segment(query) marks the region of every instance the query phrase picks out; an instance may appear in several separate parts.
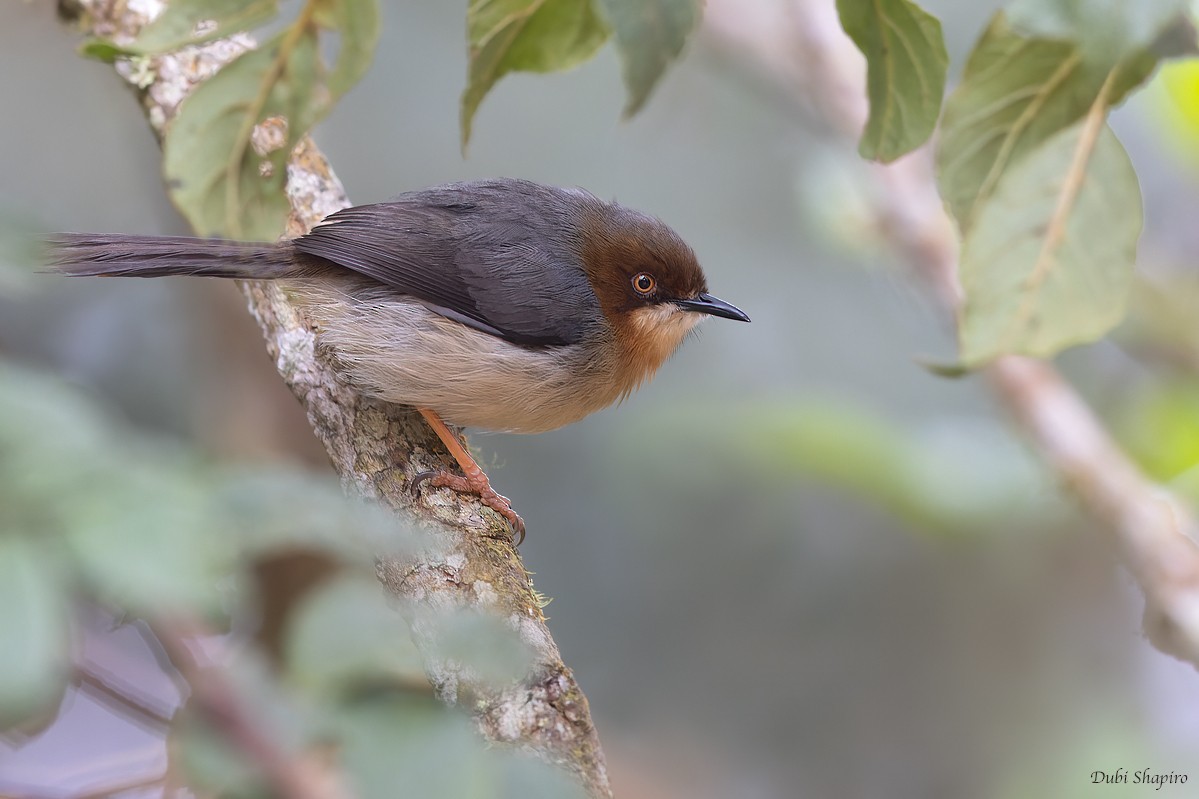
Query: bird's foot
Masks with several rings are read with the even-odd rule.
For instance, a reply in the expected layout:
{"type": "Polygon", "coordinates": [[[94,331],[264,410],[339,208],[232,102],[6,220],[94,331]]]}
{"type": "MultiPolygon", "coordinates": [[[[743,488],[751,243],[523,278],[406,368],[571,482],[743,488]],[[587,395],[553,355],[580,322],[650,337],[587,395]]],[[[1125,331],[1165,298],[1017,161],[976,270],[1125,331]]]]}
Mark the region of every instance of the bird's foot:
{"type": "Polygon", "coordinates": [[[485,505],[496,511],[512,525],[514,545],[520,546],[525,537],[525,524],[519,515],[512,509],[510,500],[494,491],[486,475],[464,445],[436,412],[428,409],[418,409],[462,469],[465,476],[456,475],[444,470],[435,470],[417,475],[412,484],[414,494],[424,480],[430,480],[435,487],[449,487],[461,493],[477,494],[485,505]]]}
{"type": "Polygon", "coordinates": [[[479,496],[483,504],[497,512],[509,522],[513,530],[513,544],[519,546],[525,538],[525,524],[522,518],[512,509],[510,500],[493,489],[485,473],[478,471],[466,476],[457,475],[445,470],[433,470],[420,473],[413,480],[412,491],[416,492],[424,481],[435,487],[448,487],[460,493],[473,494],[479,496]]]}

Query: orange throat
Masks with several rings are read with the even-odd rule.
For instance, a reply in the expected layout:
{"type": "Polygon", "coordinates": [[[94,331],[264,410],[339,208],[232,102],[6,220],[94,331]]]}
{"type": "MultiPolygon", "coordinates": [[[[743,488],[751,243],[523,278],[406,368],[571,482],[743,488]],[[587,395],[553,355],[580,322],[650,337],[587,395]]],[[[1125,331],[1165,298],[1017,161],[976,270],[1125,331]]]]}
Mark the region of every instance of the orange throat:
{"type": "Polygon", "coordinates": [[[620,348],[624,356],[627,385],[626,394],[652,376],[663,363],[674,353],[703,317],[668,303],[643,307],[628,312],[617,336],[620,348]]]}

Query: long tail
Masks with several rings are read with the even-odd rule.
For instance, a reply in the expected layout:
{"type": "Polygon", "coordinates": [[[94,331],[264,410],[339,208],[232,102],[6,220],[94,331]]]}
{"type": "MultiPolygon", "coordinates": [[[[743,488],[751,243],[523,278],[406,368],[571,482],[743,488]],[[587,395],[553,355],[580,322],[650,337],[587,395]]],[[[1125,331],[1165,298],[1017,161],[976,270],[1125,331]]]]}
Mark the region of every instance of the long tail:
{"type": "Polygon", "coordinates": [[[59,233],[47,238],[50,269],[70,276],[103,276],[156,277],[177,275],[251,279],[274,279],[299,276],[312,270],[301,268],[291,243],[245,243],[211,239],[104,234],[59,233]]]}

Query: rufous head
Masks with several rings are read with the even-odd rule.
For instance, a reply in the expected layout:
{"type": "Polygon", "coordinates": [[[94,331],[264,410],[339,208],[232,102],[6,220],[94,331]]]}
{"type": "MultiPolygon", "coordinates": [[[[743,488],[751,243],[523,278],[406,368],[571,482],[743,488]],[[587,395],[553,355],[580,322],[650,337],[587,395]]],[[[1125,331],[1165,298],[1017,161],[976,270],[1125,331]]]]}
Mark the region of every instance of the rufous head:
{"type": "Polygon", "coordinates": [[[649,377],[678,347],[704,316],[716,316],[748,322],[749,316],[734,306],[708,293],[706,279],[692,249],[667,225],[655,218],[615,204],[605,203],[581,225],[581,257],[585,271],[631,371],[634,385],[649,377]]]}

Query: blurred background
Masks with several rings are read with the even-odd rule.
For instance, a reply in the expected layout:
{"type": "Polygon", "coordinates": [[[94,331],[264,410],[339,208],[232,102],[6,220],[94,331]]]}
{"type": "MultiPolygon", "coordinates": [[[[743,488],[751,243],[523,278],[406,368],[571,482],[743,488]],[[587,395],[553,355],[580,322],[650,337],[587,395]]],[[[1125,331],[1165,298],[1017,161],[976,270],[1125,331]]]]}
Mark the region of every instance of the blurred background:
{"type": "MultiPolygon", "coordinates": [[[[1199,778],[1199,674],[1149,648],[1139,630],[1141,599],[1093,524],[1079,515],[1008,427],[979,380],[935,378],[917,360],[952,358],[954,344],[946,320],[872,235],[860,210],[869,177],[852,143],[834,138],[800,104],[701,33],[640,115],[622,123],[619,67],[612,49],[566,75],[508,77],[483,102],[467,158],[458,149],[458,97],[465,79],[463,4],[391,0],[375,65],[315,134],[356,204],[449,180],[506,175],[581,187],[661,217],[695,247],[715,293],[748,311],[752,325],[709,323],[648,386],[624,403],[569,428],[540,436],[472,435],[498,490],[513,497],[530,530],[521,554],[547,597],[551,629],[591,703],[617,794],[624,797],[993,797],[1150,796],[1151,786],[1091,786],[1090,772],[1120,768],[1189,773],[1190,786],[1165,786],[1159,795],[1192,796],[1199,778]]],[[[328,466],[297,403],[281,384],[234,287],[213,281],[75,281],[20,275],[0,301],[0,358],[68,380],[133,424],[226,463],[328,466]]],[[[106,65],[76,57],[76,40],[47,3],[7,2],[0,7],[0,213],[5,228],[186,234],[160,185],[159,152],[132,95],[106,65]]],[[[1135,96],[1113,119],[1143,182],[1147,226],[1140,250],[1145,283],[1131,322],[1110,342],[1078,349],[1061,359],[1063,368],[1151,473],[1187,492],[1199,463],[1199,386],[1193,317],[1179,298],[1198,298],[1199,171],[1166,131],[1168,94],[1157,85],[1135,96]]],[[[78,697],[62,721],[40,737],[0,744],[0,779],[62,795],[156,763],[162,753],[101,705],[78,697]]],[[[945,25],[953,75],[996,4],[926,0],[945,25]]],[[[137,637],[100,626],[92,645],[145,662],[137,637]]]]}

